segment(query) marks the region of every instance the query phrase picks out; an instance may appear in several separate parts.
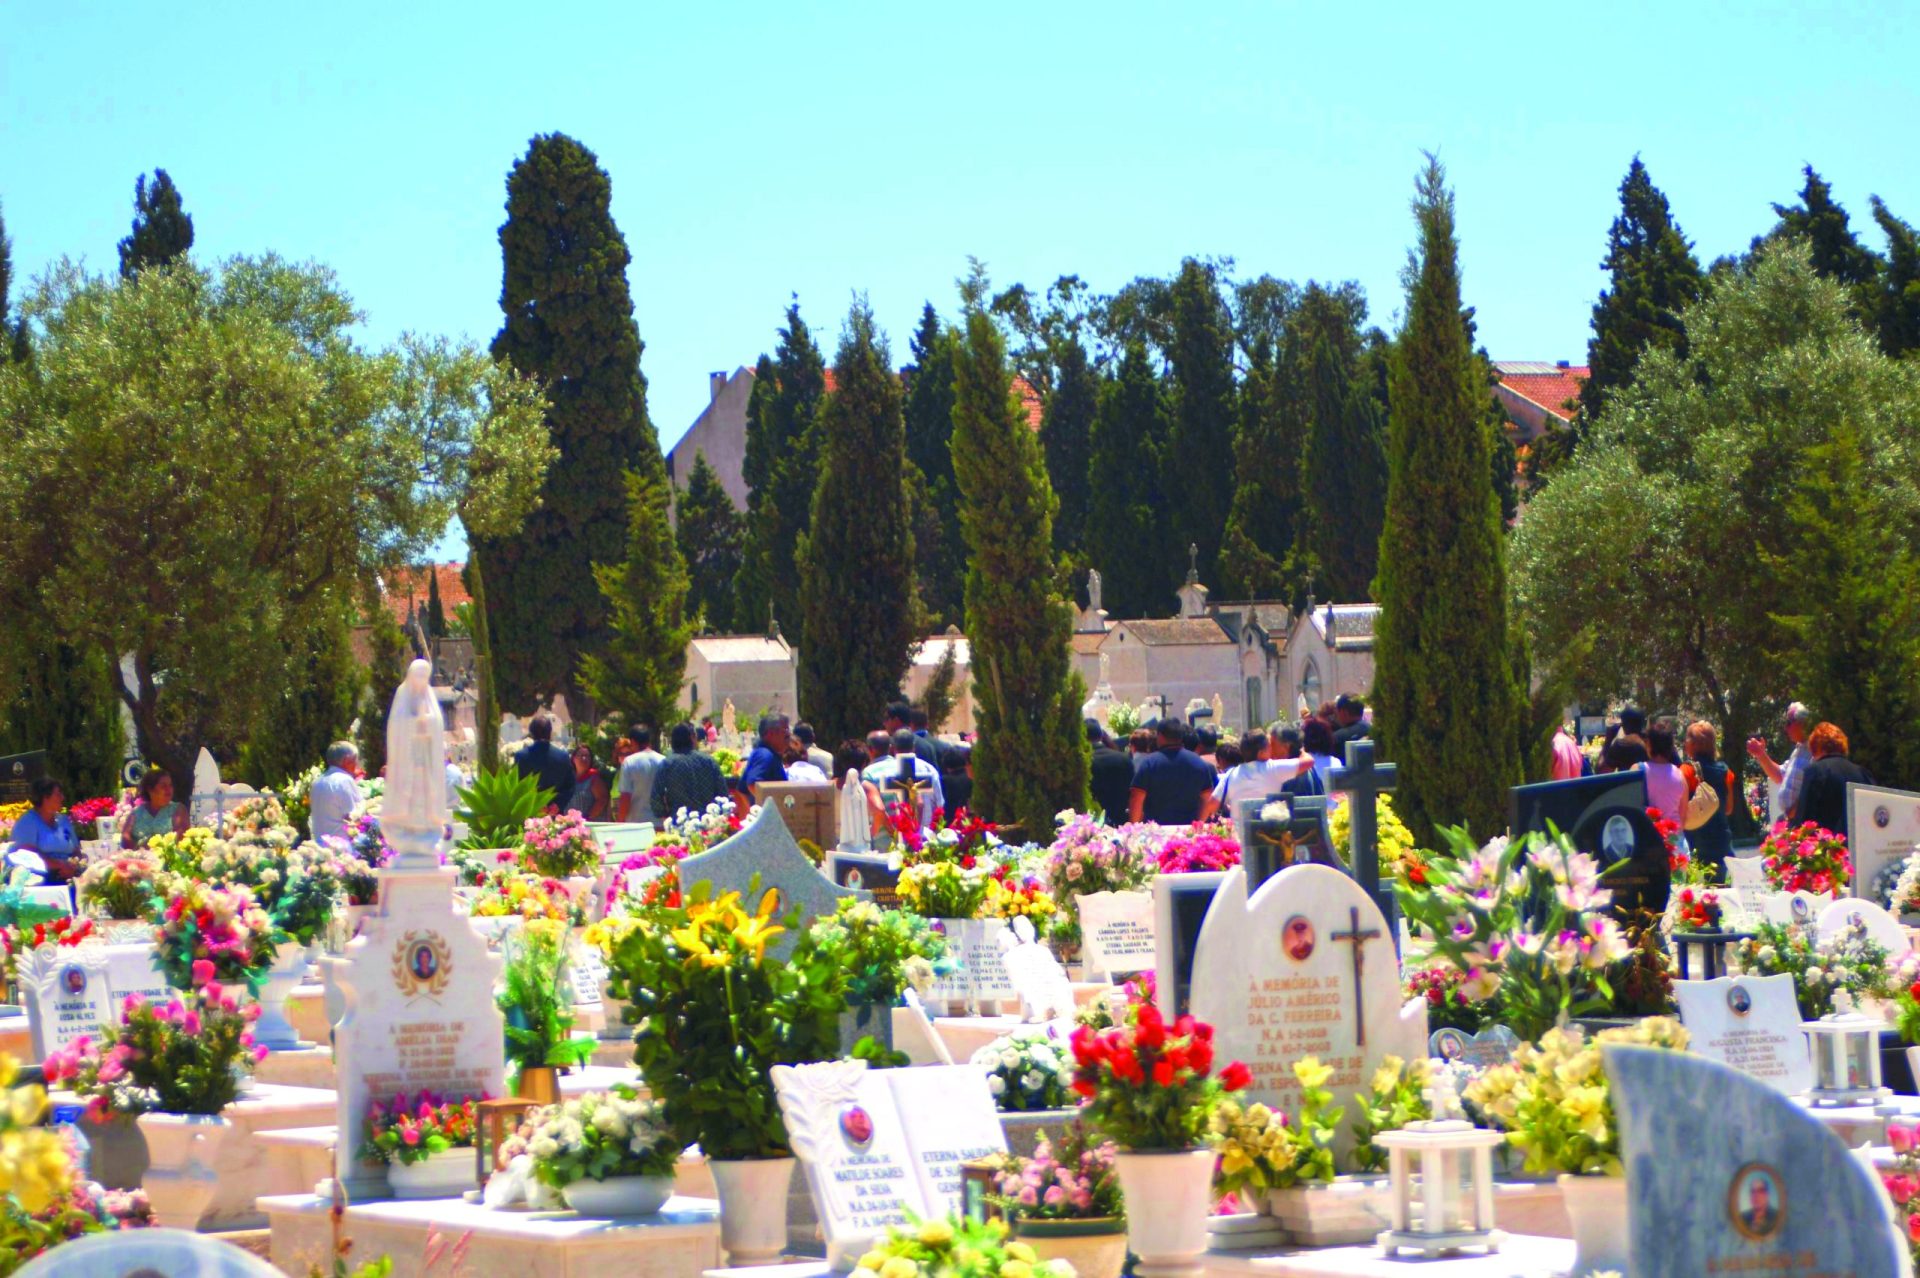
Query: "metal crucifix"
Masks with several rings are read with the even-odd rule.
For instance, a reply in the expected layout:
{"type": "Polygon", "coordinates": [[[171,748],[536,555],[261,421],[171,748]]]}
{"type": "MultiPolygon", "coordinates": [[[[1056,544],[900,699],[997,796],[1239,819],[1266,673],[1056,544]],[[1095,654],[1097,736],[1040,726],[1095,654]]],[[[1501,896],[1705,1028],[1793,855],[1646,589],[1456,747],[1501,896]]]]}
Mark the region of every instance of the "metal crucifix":
{"type": "Polygon", "coordinates": [[[1350,941],[1353,945],[1353,969],[1356,1024],[1356,1046],[1365,1046],[1365,1028],[1362,980],[1364,965],[1363,943],[1367,940],[1380,938],[1383,934],[1378,928],[1363,931],[1359,928],[1358,907],[1353,905],[1350,909],[1350,921],[1349,930],[1332,932],[1330,939],[1335,942],[1350,941]]]}

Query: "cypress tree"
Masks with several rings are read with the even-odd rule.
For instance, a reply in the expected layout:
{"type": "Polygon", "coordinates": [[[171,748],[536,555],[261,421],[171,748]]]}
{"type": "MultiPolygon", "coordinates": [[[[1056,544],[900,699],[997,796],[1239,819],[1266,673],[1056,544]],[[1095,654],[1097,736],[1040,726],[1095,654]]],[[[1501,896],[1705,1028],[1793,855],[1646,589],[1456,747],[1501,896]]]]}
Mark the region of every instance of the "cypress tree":
{"type": "Polygon", "coordinates": [[[4,216],[0,214],[0,361],[25,362],[29,357],[27,325],[25,319],[12,320],[10,310],[10,293],[12,269],[11,256],[11,242],[6,233],[4,216]]]}
{"type": "Polygon", "coordinates": [[[1055,549],[1072,556],[1084,551],[1093,504],[1089,481],[1092,426],[1098,410],[1099,380],[1080,342],[1068,340],[1060,347],[1053,390],[1046,403],[1040,430],[1048,477],[1059,504],[1053,532],[1055,549]]]}
{"type": "Polygon", "coordinates": [[[111,673],[111,662],[105,652],[80,650],[63,643],[39,641],[20,645],[11,658],[15,663],[12,701],[0,703],[0,755],[47,750],[49,772],[64,782],[70,801],[116,792],[126,738],[121,707],[111,673]]]}
{"type": "Polygon", "coordinates": [[[1508,787],[1520,781],[1519,733],[1520,691],[1515,685],[1509,651],[1503,528],[1490,474],[1489,441],[1481,411],[1485,388],[1477,374],[1462,314],[1452,196],[1438,160],[1429,155],[1413,205],[1421,243],[1408,271],[1409,293],[1405,326],[1392,354],[1387,503],[1374,596],[1382,608],[1375,631],[1376,675],[1374,697],[1383,752],[1400,764],[1395,805],[1422,846],[1432,846],[1436,824],[1464,823],[1477,837],[1488,837],[1504,825],[1508,787]]]}
{"type": "Polygon", "coordinates": [[[1102,573],[1106,608],[1116,616],[1145,616],[1167,611],[1177,583],[1168,567],[1167,537],[1161,526],[1161,506],[1157,477],[1168,430],[1165,398],[1144,346],[1136,340],[1126,345],[1116,374],[1103,385],[1090,442],[1090,488],[1100,499],[1100,514],[1088,526],[1088,551],[1093,565],[1102,573]]]}
{"type": "Polygon", "coordinates": [[[789,305],[774,358],[760,360],[749,405],[749,426],[743,470],[750,492],[740,588],[736,596],[735,620],[743,629],[762,630],[771,618],[778,618],[795,645],[804,646],[804,610],[799,600],[796,548],[808,529],[819,467],[820,435],[816,422],[826,396],[826,364],[795,302],[789,305]]]}
{"type": "Polygon", "coordinates": [[[1912,225],[1893,215],[1877,195],[1871,201],[1874,219],[1888,238],[1888,248],[1875,293],[1870,318],[1883,350],[1890,357],[1897,357],[1920,347],[1920,236],[1912,225]]]}
{"type": "Polygon", "coordinates": [[[1167,349],[1173,414],[1170,445],[1163,460],[1163,486],[1170,522],[1181,551],[1191,542],[1199,547],[1198,567],[1202,581],[1218,581],[1218,558],[1223,538],[1221,512],[1231,507],[1236,485],[1232,466],[1236,402],[1232,355],[1234,338],[1231,317],[1211,267],[1189,257],[1171,286],[1171,325],[1167,349]]]}
{"type": "Polygon", "coordinates": [[[577,656],[602,651],[610,642],[607,602],[596,585],[594,565],[619,563],[628,537],[628,470],[665,476],[658,441],[646,411],[642,351],[626,275],[631,254],[610,213],[611,182],[592,151],[564,134],[537,135],[507,176],[507,218],[498,232],[503,254],[502,327],[491,348],[494,356],[543,384],[549,399],[547,425],[559,456],[544,480],[540,504],[515,536],[480,541],[490,596],[494,670],[503,702],[522,707],[563,691],[579,715],[577,656]]]}
{"type": "MultiPolygon", "coordinates": [[[[364,676],[370,692],[361,710],[358,752],[362,768],[368,776],[379,776],[386,763],[386,722],[394,690],[403,676],[408,653],[405,634],[380,600],[372,599],[366,610],[369,634],[370,660],[364,676]]],[[[490,699],[483,694],[475,711],[478,726],[477,761],[481,767],[491,769],[498,765],[497,739],[498,713],[488,713],[490,699]]],[[[484,637],[477,626],[475,632],[477,674],[485,669],[480,659],[484,637]]],[[[485,597],[482,593],[474,595],[477,605],[485,597]]],[[[479,607],[475,609],[476,618],[484,615],[479,607]]],[[[468,584],[471,592],[475,583],[470,579],[468,584]]]]}
{"type": "Polygon", "coordinates": [[[1309,567],[1295,542],[1301,515],[1301,427],[1296,398],[1287,392],[1272,344],[1264,334],[1255,338],[1241,395],[1239,420],[1234,440],[1234,470],[1238,478],[1226,519],[1221,565],[1221,588],[1228,597],[1291,599],[1302,590],[1302,581],[1309,567]]]}
{"type": "Polygon", "coordinates": [[[1621,210],[1610,225],[1607,252],[1600,265],[1609,273],[1609,287],[1602,291],[1592,310],[1592,336],[1588,350],[1589,376],[1580,389],[1581,426],[1599,417],[1611,395],[1629,382],[1642,352],[1650,348],[1667,350],[1684,359],[1687,339],[1680,313],[1701,296],[1705,279],[1690,245],[1672,218],[1666,196],[1652,183],[1643,163],[1636,155],[1620,188],[1621,210]]]}
{"type": "Polygon", "coordinates": [[[707,631],[722,633],[749,628],[747,623],[735,622],[733,586],[741,564],[742,529],[740,517],[704,453],[697,453],[687,487],[679,496],[676,521],[678,545],[689,575],[688,614],[701,618],[707,631]]]}
{"type": "Polygon", "coordinates": [[[953,459],[962,497],[961,518],[968,548],[966,600],[978,740],[972,758],[976,806],[994,820],[1016,824],[1028,839],[1045,837],[1058,810],[1086,808],[1089,758],[1080,712],[1086,689],[1070,663],[1072,608],[1056,591],[1051,525],[1055,507],[1041,448],[1013,399],[1003,339],[975,296],[970,294],[956,377],[953,459]]]}
{"type": "Polygon", "coordinates": [[[834,363],[835,389],[817,419],[822,452],[809,529],[796,555],[801,619],[806,639],[800,647],[799,698],[820,736],[832,742],[858,736],[875,723],[882,708],[896,697],[908,665],[917,622],[913,585],[914,550],[904,478],[906,463],[901,386],[864,298],[851,307],[834,363]]]}
{"type": "MultiPolygon", "coordinates": [[[[328,745],[346,735],[368,691],[368,672],[353,656],[350,613],[344,602],[323,611],[298,639],[288,661],[288,675],[278,697],[268,705],[238,755],[239,778],[258,788],[277,788],[321,759],[328,745]]],[[[372,689],[374,697],[392,697],[392,685],[372,689]]]]}
{"type": "Polygon", "coordinates": [[[1878,257],[1858,241],[1845,209],[1833,199],[1830,185],[1809,165],[1803,169],[1805,180],[1799,204],[1791,206],[1776,204],[1772,207],[1781,220],[1776,232],[1807,239],[1816,274],[1855,289],[1870,284],[1878,275],[1878,257]]]}
{"type": "Polygon", "coordinates": [[[1314,343],[1307,372],[1308,431],[1302,464],[1306,531],[1315,563],[1315,585],[1336,601],[1357,601],[1367,598],[1376,571],[1386,492],[1384,425],[1380,407],[1352,361],[1344,359],[1334,341],[1322,334],[1314,343]]]}
{"type": "Polygon", "coordinates": [[[958,679],[957,645],[949,643],[944,646],[942,654],[922,693],[920,707],[927,713],[929,732],[940,733],[954,709],[958,679]]]}
{"type": "Polygon", "coordinates": [[[957,490],[951,458],[954,354],[957,339],[951,327],[941,323],[931,303],[926,303],[911,343],[913,362],[906,372],[905,424],[907,457],[919,477],[909,485],[914,489],[917,574],[922,602],[935,626],[959,622],[962,614],[965,550],[959,527],[957,490]]]}
{"type": "Polygon", "coordinates": [[[156,169],[150,187],[144,173],[136,179],[135,212],[129,235],[118,243],[121,276],[126,279],[149,266],[164,266],[190,251],[194,236],[192,217],[184,212],[178,189],[164,169],[156,169]]]}
{"type": "Polygon", "coordinates": [[[445,612],[438,585],[437,565],[431,563],[427,564],[428,585],[427,620],[427,636],[429,640],[445,637],[448,632],[445,612]]]}
{"type": "Polygon", "coordinates": [[[688,575],[670,523],[671,484],[661,467],[629,470],[625,477],[628,510],[626,555],[622,563],[596,564],[592,574],[609,610],[611,637],[601,653],[584,653],[579,678],[601,715],[613,714],[623,722],[672,723],[683,684],[687,645],[695,630],[687,615],[688,575]]]}
{"type": "Polygon", "coordinates": [[[766,627],[772,615],[771,550],[764,533],[756,533],[755,526],[765,521],[772,498],[771,480],[779,442],[768,439],[767,406],[777,390],[777,372],[771,358],[763,353],[756,362],[755,379],[747,403],[743,466],[743,478],[748,489],[747,516],[743,522],[740,566],[735,575],[732,614],[736,625],[749,632],[766,627]]]}

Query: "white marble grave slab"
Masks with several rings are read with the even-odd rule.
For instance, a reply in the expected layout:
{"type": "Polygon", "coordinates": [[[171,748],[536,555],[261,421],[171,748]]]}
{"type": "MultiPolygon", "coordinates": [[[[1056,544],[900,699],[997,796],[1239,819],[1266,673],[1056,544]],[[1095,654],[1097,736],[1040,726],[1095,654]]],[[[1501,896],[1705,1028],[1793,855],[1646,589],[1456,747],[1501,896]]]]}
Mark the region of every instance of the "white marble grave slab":
{"type": "Polygon", "coordinates": [[[1093,893],[1076,896],[1088,979],[1097,980],[1128,976],[1154,968],[1156,962],[1154,901],[1151,893],[1143,891],[1093,893]]]}
{"type": "Polygon", "coordinates": [[[1869,896],[1877,877],[1889,865],[1903,862],[1920,849],[1920,793],[1860,784],[1848,784],[1849,848],[1855,870],[1848,891],[1859,898],[1869,896]]]}
{"type": "Polygon", "coordinates": [[[1008,1150],[1005,1129],[988,1088],[984,1071],[971,1065],[890,1069],[878,1072],[888,1080],[905,1127],[908,1146],[922,1198],[935,1216],[960,1210],[962,1196],[961,1163],[1008,1150]]]}
{"type": "Polygon", "coordinates": [[[108,962],[106,947],[88,943],[72,947],[49,945],[20,955],[16,970],[28,1022],[33,1060],[41,1063],[54,1051],[64,1050],[83,1036],[96,1036],[115,1020],[107,978],[108,962]]]}
{"type": "Polygon", "coordinates": [[[114,1009],[119,1009],[129,995],[138,994],[149,1002],[166,1002],[176,994],[155,962],[154,946],[148,942],[110,945],[106,947],[108,958],[107,982],[114,1009]]]}
{"type": "Polygon", "coordinates": [[[929,1214],[895,1098],[884,1071],[871,1071],[863,1060],[840,1060],[793,1066],[776,1066],[769,1072],[793,1150],[801,1162],[825,1238],[829,1265],[845,1271],[889,1228],[929,1214]]]}
{"type": "Polygon", "coordinates": [[[1791,975],[1782,974],[1763,977],[1737,976],[1705,981],[1674,982],[1674,993],[1682,1023],[1689,1029],[1692,1052],[1743,1072],[1787,1094],[1803,1094],[1813,1083],[1813,1070],[1791,975]]]}
{"type": "Polygon", "coordinates": [[[1818,936],[1824,941],[1844,932],[1857,921],[1864,926],[1868,939],[1886,949],[1890,958],[1896,958],[1910,949],[1911,945],[1906,929],[1883,908],[1870,900],[1848,897],[1833,902],[1819,912],[1817,927],[1818,936]]]}

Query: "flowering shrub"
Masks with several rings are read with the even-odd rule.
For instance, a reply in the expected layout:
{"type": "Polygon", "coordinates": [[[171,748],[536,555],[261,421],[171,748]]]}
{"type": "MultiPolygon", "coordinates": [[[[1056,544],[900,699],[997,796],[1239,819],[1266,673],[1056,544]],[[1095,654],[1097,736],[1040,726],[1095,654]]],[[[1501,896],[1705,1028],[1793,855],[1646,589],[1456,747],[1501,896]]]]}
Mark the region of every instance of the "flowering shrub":
{"type": "Polygon", "coordinates": [[[258,1004],[239,1005],[232,990],[214,980],[209,962],[196,963],[195,977],[204,977],[195,989],[164,1004],[149,1003],[138,995],[129,995],[123,1004],[122,1022],[111,1041],[101,1046],[88,1035],[49,1057],[44,1066],[49,1082],[61,1082],[88,1100],[88,1112],[97,1119],[153,1111],[178,1114],[218,1114],[237,1097],[240,1080],[267,1051],[254,1043],[250,1026],[259,1014],[258,1004]]]}
{"type": "Polygon", "coordinates": [[[957,862],[924,862],[903,868],[896,889],[902,907],[927,918],[971,919],[979,915],[987,899],[989,871],[980,865],[965,868],[957,862]]]}
{"type": "Polygon", "coordinates": [[[922,1221],[913,1226],[889,1229],[887,1239],[862,1256],[851,1278],[1075,1278],[1072,1266],[1063,1261],[1042,1261],[1027,1242],[1007,1239],[1007,1224],[1000,1220],[981,1222],[960,1216],[922,1221]]]}
{"type": "Polygon", "coordinates": [[[9,981],[16,979],[18,956],[48,945],[70,947],[76,946],[94,936],[92,920],[60,916],[49,920],[0,926],[0,965],[9,981]]]}
{"type": "Polygon", "coordinates": [[[1427,1004],[1429,1029],[1452,1027],[1471,1033],[1481,1030],[1497,1013],[1497,996],[1484,1000],[1469,999],[1462,989],[1467,975],[1455,966],[1442,965],[1415,969],[1408,972],[1404,983],[1407,998],[1422,998],[1427,1004]]]}
{"type": "Polygon", "coordinates": [[[1003,1155],[992,1158],[995,1181],[991,1202],[1010,1218],[1060,1219],[1095,1219],[1120,1217],[1123,1209],[1122,1194],[1114,1163],[1115,1148],[1111,1142],[1092,1145],[1082,1123],[1074,1122],[1057,1144],[1042,1131],[1031,1157],[1003,1155]]]}
{"type": "Polygon", "coordinates": [[[1791,830],[1783,819],[1771,827],[1758,852],[1770,885],[1776,890],[1786,892],[1804,890],[1817,894],[1836,894],[1845,889],[1851,878],[1851,862],[1844,837],[1809,821],[1791,830]]]}
{"type": "Polygon", "coordinates": [[[1238,841],[1222,826],[1196,826],[1173,833],[1159,848],[1156,856],[1157,872],[1163,874],[1221,871],[1237,866],[1241,861],[1241,851],[1238,841]]]}
{"type": "Polygon", "coordinates": [[[1070,1041],[1076,1066],[1072,1087],[1082,1096],[1086,1121],[1127,1150],[1176,1150],[1194,1147],[1208,1131],[1212,1112],[1223,1094],[1242,1089],[1252,1080],[1247,1065],[1235,1060],[1213,1077],[1213,1027],[1184,1015],[1169,1027],[1152,1004],[1133,1008],[1130,1023],[1096,1032],[1079,1026],[1070,1041]]]}
{"type": "Polygon", "coordinates": [[[1068,1108],[1076,1104],[1071,1088],[1073,1072],[1045,1028],[1018,1030],[975,1051],[970,1063],[986,1069],[988,1086],[998,1109],[1005,1112],[1024,1112],[1068,1108]]]}
{"type": "Polygon", "coordinates": [[[175,989],[193,989],[210,981],[245,985],[255,991],[274,958],[274,924],[245,887],[221,888],[197,882],[175,881],[156,930],[155,953],[157,964],[175,989]]]}
{"type": "Polygon", "coordinates": [[[153,910],[154,898],[161,888],[161,869],[158,857],[148,849],[117,852],[90,863],[75,882],[81,904],[92,908],[95,915],[114,920],[135,920],[147,918],[153,910]]]}
{"type": "Polygon", "coordinates": [[[1813,1020],[1832,1011],[1835,991],[1845,988],[1857,1004],[1867,995],[1886,995],[1889,979],[1887,950],[1868,939],[1863,925],[1857,923],[1820,942],[1809,929],[1763,922],[1753,937],[1729,948],[1729,965],[1735,973],[1761,976],[1785,973],[1793,976],[1797,1001],[1803,1017],[1813,1020]]]}
{"type": "Polygon", "coordinates": [[[672,1176],[681,1149],[665,1126],[657,1103],[640,1098],[633,1088],[621,1085],[606,1093],[586,1094],[542,1111],[527,1142],[537,1180],[560,1190],[579,1180],[600,1181],[616,1177],[639,1176],[672,1176]]]}
{"type": "Polygon", "coordinates": [[[909,986],[924,994],[942,968],[951,970],[945,937],[932,929],[923,917],[902,911],[884,910],[870,902],[843,897],[832,914],[818,917],[809,932],[819,950],[833,956],[847,975],[849,1003],[894,1004],[909,986]]]}
{"type": "Polygon", "coordinates": [[[521,860],[530,869],[549,878],[563,878],[596,873],[600,867],[602,851],[600,843],[583,816],[573,811],[554,816],[540,816],[526,821],[521,846],[521,860]]]}
{"type": "Polygon", "coordinates": [[[1454,855],[1434,858],[1428,865],[1429,887],[1397,882],[1396,892],[1404,914],[1434,937],[1431,959],[1451,965],[1465,976],[1458,989],[1471,1002],[1501,997],[1501,1017],[1522,1039],[1533,1039],[1565,1018],[1596,1013],[1608,1008],[1612,995],[1604,970],[1629,955],[1629,947],[1618,925],[1601,911],[1611,902],[1611,893],[1599,885],[1599,871],[1592,858],[1575,850],[1566,836],[1528,835],[1518,840],[1496,839],[1478,850],[1462,829],[1441,830],[1454,855]]]}
{"type": "Polygon", "coordinates": [[[1682,889],[1674,899],[1674,930],[1678,932],[1716,932],[1721,926],[1722,910],[1717,893],[1707,888],[1690,886],[1682,889]]]}
{"type": "MultiPolygon", "coordinates": [[[[1392,868],[1422,864],[1428,859],[1416,848],[1412,833],[1395,811],[1388,795],[1383,793],[1376,796],[1376,823],[1378,856],[1380,868],[1384,876],[1392,868]]],[[[1351,800],[1332,804],[1328,813],[1329,837],[1334,850],[1344,863],[1351,865],[1351,800]]]]}
{"type": "Polygon", "coordinates": [[[1631,1027],[1601,1031],[1590,1043],[1578,1028],[1547,1030],[1537,1045],[1522,1042],[1509,1064],[1492,1067],[1469,1085],[1464,1096],[1507,1134],[1508,1143],[1525,1152],[1525,1169],[1537,1173],[1622,1175],[1615,1116],[1599,1045],[1611,1042],[1685,1052],[1689,1034],[1675,1019],[1661,1017],[1643,1020],[1631,1027]]]}
{"type": "Polygon", "coordinates": [[[365,1138],[356,1155],[364,1160],[411,1165],[451,1149],[474,1148],[477,1129],[477,1098],[445,1099],[427,1090],[412,1096],[397,1094],[388,1102],[372,1101],[367,1115],[365,1138]]]}

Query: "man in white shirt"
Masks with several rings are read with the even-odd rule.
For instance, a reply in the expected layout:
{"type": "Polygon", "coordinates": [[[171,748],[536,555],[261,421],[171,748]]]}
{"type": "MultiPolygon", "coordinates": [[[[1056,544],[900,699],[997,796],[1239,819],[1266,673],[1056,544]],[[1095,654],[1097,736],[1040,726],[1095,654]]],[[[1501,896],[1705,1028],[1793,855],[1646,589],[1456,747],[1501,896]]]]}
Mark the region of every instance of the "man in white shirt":
{"type": "Polygon", "coordinates": [[[627,734],[637,749],[621,763],[615,815],[618,822],[652,823],[652,795],[655,778],[664,758],[653,746],[653,733],[647,725],[633,725],[627,734]]]}
{"type": "Polygon", "coordinates": [[[1807,743],[1814,721],[1810,710],[1798,701],[1789,704],[1785,714],[1784,734],[1794,748],[1785,762],[1776,763],[1767,752],[1764,741],[1756,735],[1747,742],[1748,752],[1771,783],[1778,788],[1779,810],[1770,814],[1775,820],[1781,819],[1794,811],[1805,776],[1812,759],[1807,743]]]}
{"type": "Polygon", "coordinates": [[[313,839],[346,838],[346,822],[360,802],[360,793],[357,779],[360,773],[357,749],[351,742],[339,741],[329,746],[325,754],[326,771],[315,780],[309,791],[309,828],[313,839]]]}
{"type": "Polygon", "coordinates": [[[921,825],[931,824],[931,815],[944,809],[945,802],[939,769],[915,752],[915,736],[910,729],[902,728],[894,732],[890,739],[891,756],[869,764],[862,777],[881,789],[883,799],[898,798],[887,794],[887,787],[908,776],[917,787],[921,803],[921,825]]]}
{"type": "Polygon", "coordinates": [[[1293,727],[1276,727],[1267,737],[1267,747],[1263,757],[1236,765],[1221,777],[1210,796],[1203,801],[1202,819],[1212,819],[1215,815],[1232,820],[1234,806],[1244,800],[1268,800],[1279,794],[1284,786],[1312,765],[1312,758],[1300,755],[1301,732],[1293,727]]]}

